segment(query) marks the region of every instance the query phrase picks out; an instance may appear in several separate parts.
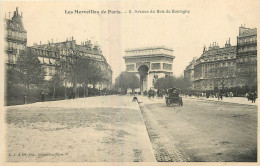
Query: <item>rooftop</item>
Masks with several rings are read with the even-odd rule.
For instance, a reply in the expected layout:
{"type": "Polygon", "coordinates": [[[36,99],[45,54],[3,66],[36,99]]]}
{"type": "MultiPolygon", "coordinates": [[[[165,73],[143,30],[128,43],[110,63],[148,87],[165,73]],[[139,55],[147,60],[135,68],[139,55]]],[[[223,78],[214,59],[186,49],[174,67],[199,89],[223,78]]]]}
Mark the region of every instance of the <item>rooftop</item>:
{"type": "Polygon", "coordinates": [[[170,51],[173,51],[173,49],[165,46],[153,46],[149,47],[143,47],[139,48],[127,49],[125,52],[140,51],[148,50],[163,49],[170,51]]]}

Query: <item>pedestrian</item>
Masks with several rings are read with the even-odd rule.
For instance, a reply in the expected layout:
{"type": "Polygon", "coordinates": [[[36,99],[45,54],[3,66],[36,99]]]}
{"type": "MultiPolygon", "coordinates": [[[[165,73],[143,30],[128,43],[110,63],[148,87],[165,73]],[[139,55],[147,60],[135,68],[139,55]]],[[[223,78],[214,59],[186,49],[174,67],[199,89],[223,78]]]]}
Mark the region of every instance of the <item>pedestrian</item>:
{"type": "Polygon", "coordinates": [[[72,99],[75,99],[75,93],[76,92],[72,91],[72,99]]]}
{"type": "Polygon", "coordinates": [[[44,90],[42,90],[41,95],[41,101],[44,102],[45,100],[45,95],[44,90]]]}
{"type": "Polygon", "coordinates": [[[256,93],[252,92],[250,94],[249,92],[249,97],[248,97],[250,101],[251,99],[252,103],[255,103],[256,97],[256,93]]]}
{"type": "Polygon", "coordinates": [[[231,93],[230,91],[230,98],[232,98],[234,96],[232,91],[231,93]]]}
{"type": "Polygon", "coordinates": [[[249,95],[250,94],[246,93],[246,96],[249,102],[249,95]]]}

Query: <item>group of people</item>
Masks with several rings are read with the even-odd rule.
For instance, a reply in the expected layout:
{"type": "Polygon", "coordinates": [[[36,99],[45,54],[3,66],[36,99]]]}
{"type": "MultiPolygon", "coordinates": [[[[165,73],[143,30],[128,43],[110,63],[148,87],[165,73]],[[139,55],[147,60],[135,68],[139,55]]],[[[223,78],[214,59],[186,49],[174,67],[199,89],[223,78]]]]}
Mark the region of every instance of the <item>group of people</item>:
{"type": "MultiPolygon", "coordinates": [[[[228,92],[223,92],[219,91],[219,92],[192,92],[194,93],[188,92],[186,93],[186,97],[189,96],[194,96],[198,98],[202,97],[211,98],[218,98],[218,100],[223,100],[224,95],[226,97],[232,98],[233,96],[234,98],[234,93],[232,91],[228,92]]],[[[255,92],[248,92],[250,93],[246,93],[246,97],[248,98],[248,101],[252,101],[253,104],[255,102],[257,97],[257,93],[255,92]]]]}
{"type": "Polygon", "coordinates": [[[246,96],[249,102],[251,99],[252,103],[255,103],[257,97],[257,93],[255,92],[249,92],[251,93],[246,93],[246,96]]]}
{"type": "Polygon", "coordinates": [[[162,90],[158,90],[156,91],[150,88],[149,91],[146,91],[146,90],[143,92],[144,96],[148,96],[148,98],[155,98],[153,97],[157,96],[157,98],[162,98],[164,94],[164,91],[162,90]]]}

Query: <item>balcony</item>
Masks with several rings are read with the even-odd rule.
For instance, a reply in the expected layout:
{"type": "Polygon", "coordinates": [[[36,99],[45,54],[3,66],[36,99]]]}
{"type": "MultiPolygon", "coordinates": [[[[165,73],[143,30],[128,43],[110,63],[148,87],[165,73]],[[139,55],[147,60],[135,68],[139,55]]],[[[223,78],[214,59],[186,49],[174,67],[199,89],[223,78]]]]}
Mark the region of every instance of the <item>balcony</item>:
{"type": "Polygon", "coordinates": [[[10,47],[6,47],[5,50],[5,51],[10,52],[14,51],[14,48],[10,47]]]}
{"type": "Polygon", "coordinates": [[[238,53],[237,57],[245,55],[257,55],[257,50],[249,50],[247,51],[238,51],[238,53]]]}
{"type": "MultiPolygon", "coordinates": [[[[12,53],[16,53],[14,54],[18,53],[18,52],[17,48],[10,47],[6,47],[5,50],[7,52],[12,53]]],[[[24,54],[25,52],[25,50],[19,50],[19,54],[24,54]]]]}
{"type": "Polygon", "coordinates": [[[242,46],[251,45],[256,45],[257,43],[257,41],[250,41],[248,42],[244,42],[238,43],[238,46],[242,46]]]}
{"type": "Polygon", "coordinates": [[[26,38],[18,37],[10,35],[7,35],[6,38],[8,40],[13,40],[18,41],[23,43],[28,41],[27,40],[26,38]]]}

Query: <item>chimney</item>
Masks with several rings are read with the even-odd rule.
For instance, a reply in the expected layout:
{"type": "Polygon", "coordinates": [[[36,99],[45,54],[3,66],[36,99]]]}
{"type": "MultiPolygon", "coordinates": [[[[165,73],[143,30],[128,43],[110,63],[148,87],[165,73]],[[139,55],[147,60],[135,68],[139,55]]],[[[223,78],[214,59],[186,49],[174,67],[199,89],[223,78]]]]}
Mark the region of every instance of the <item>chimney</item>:
{"type": "Polygon", "coordinates": [[[41,46],[41,42],[40,40],[40,44],[41,46]]]}
{"type": "Polygon", "coordinates": [[[10,13],[12,12],[9,12],[9,20],[10,18],[10,13]]]}
{"type": "Polygon", "coordinates": [[[53,38],[52,40],[52,45],[53,43],[53,38]]]}
{"type": "Polygon", "coordinates": [[[207,52],[206,51],[206,46],[204,44],[203,53],[207,52]]]}
{"type": "Polygon", "coordinates": [[[72,37],[72,42],[73,40],[73,35],[72,37]]]}

